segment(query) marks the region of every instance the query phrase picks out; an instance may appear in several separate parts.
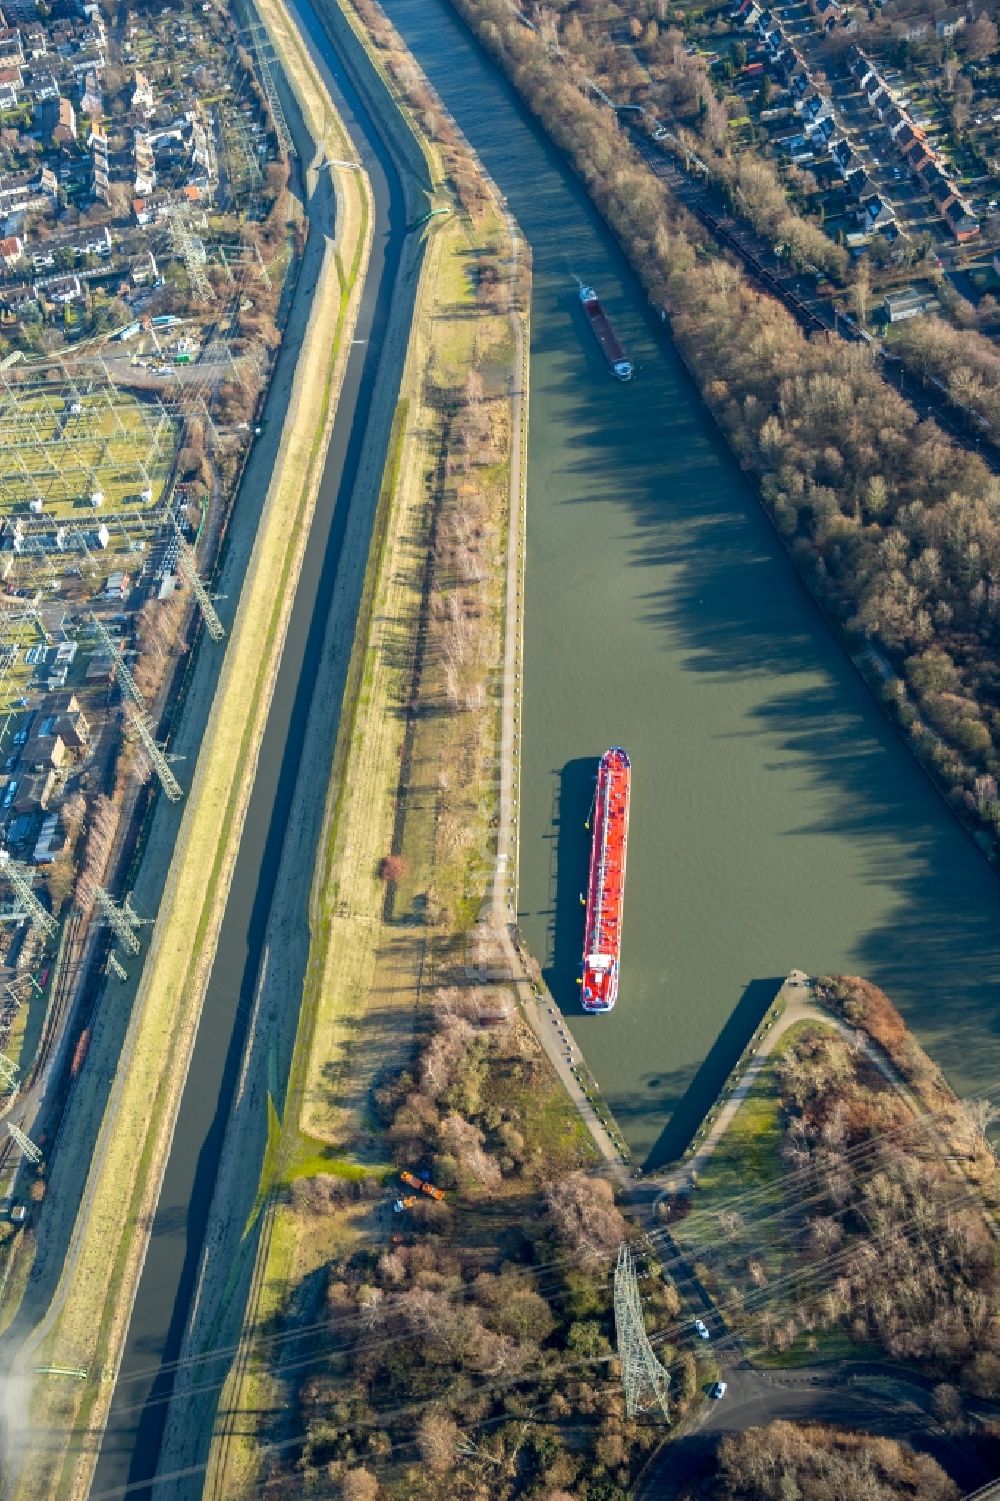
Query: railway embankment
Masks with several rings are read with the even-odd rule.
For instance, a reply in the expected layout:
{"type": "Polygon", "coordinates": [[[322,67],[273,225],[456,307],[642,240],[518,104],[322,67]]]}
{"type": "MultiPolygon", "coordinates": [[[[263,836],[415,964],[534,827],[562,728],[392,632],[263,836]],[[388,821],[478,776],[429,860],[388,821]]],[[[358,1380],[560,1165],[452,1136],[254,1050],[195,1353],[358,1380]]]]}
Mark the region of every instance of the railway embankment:
{"type": "Polygon", "coordinates": [[[316,283],[287,336],[301,335],[301,350],[226,656],[203,737],[144,969],[90,1166],[76,1164],[86,1183],[56,1289],[42,1320],[24,1342],[15,1360],[15,1397],[25,1424],[8,1423],[4,1464],[6,1490],[20,1498],[85,1495],[89,1486],[171,1140],[258,757],[365,276],[373,225],[366,179],[361,171],[336,169],[336,227],[332,185],[322,169],[326,159],[347,157],[347,136],[279,1],[263,0],[259,7],[317,148],[305,172],[310,223],[320,242],[316,283]],[[54,1364],[87,1372],[87,1380],[72,1383],[32,1379],[35,1368],[54,1364]]]}

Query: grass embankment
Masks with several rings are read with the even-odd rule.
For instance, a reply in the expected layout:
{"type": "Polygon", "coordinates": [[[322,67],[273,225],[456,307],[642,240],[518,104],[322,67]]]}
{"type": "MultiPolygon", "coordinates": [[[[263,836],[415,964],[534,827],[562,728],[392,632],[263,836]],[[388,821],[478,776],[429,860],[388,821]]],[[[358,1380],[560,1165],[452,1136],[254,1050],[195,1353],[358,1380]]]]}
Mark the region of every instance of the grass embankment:
{"type": "MultiPolygon", "coordinates": [[[[505,540],[510,502],[509,448],[514,344],[507,298],[483,296],[497,267],[510,277],[512,249],[503,213],[489,191],[456,182],[456,154],[440,151],[394,83],[395,38],[371,36],[345,6],[336,24],[347,19],[394,106],[388,110],[353,59],[352,70],[401,157],[421,155],[445,216],[431,221],[369,560],[311,896],[311,947],[282,1125],[272,1136],[261,1198],[269,1212],[242,1350],[219,1408],[240,1421],[220,1423],[209,1473],[214,1493],[239,1497],[258,1483],[261,1452],[253,1433],[259,1414],[286,1409],[290,1395],[252,1347],[256,1329],[276,1327],[301,1287],[338,1251],[357,1242],[384,1242],[384,1230],[363,1202],[311,1212],[309,1183],[356,1163],[377,1181],[388,1172],[389,1147],[371,1109],[371,1090],[381,1074],[411,1060],[421,997],[435,980],[443,956],[461,958],[485,897],[497,801],[496,755],[500,710],[496,666],[502,655],[505,540]],[[386,885],[383,861],[393,858],[395,879],[386,885]]],[[[531,1149],[579,1144],[556,1085],[538,1092],[531,1149]]],[[[498,1091],[517,1087],[498,1079],[498,1091]]]]}
{"type": "MultiPolygon", "coordinates": [[[[237,616],[190,791],[119,1071],[115,1079],[63,1275],[40,1335],[24,1363],[86,1367],[95,1378],[81,1388],[39,1386],[32,1400],[32,1425],[46,1434],[46,1448],[24,1463],[16,1492],[18,1498],[85,1495],[113,1386],[99,1376],[117,1367],[213,958],[318,487],[367,263],[372,224],[367,178],[354,171],[338,174],[337,244],[327,248],[312,304],[280,446],[237,616]]],[[[349,152],[349,139],[279,0],[261,0],[260,7],[314,140],[322,150],[342,158],[349,152]]]]}
{"type": "Polygon", "coordinates": [[[848,1356],[910,1359],[979,1395],[999,1364],[995,1336],[977,1312],[995,1296],[999,1279],[990,1215],[998,1187],[997,1161],[933,1064],[911,1038],[888,999],[866,981],[819,981],[815,1011],[783,1032],[734,1118],[701,1169],[690,1202],[675,1205],[677,1235],[731,1326],[763,1364],[786,1366],[848,1356]]]}

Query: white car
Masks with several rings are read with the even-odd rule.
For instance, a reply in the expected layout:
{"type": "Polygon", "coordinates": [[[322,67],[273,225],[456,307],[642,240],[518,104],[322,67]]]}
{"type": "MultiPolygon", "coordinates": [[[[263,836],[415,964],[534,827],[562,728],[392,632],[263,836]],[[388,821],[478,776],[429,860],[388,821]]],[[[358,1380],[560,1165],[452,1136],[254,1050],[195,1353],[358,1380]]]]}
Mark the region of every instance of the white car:
{"type": "Polygon", "coordinates": [[[711,1388],[709,1393],[710,1399],[719,1400],[725,1396],[727,1389],[727,1383],[724,1381],[718,1381],[711,1388]]]}
{"type": "Polygon", "coordinates": [[[710,1336],[709,1330],[703,1321],[698,1317],[694,1322],[693,1327],[698,1337],[704,1340],[709,1340],[710,1336]]]}

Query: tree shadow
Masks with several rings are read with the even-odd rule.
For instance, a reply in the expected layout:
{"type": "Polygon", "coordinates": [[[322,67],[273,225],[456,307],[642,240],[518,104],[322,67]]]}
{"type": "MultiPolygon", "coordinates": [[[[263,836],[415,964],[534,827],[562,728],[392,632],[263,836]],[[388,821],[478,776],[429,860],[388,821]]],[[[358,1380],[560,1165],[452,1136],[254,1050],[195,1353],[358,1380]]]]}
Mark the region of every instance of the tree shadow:
{"type": "MultiPolygon", "coordinates": [[[[750,980],[713,1045],[692,1078],[680,1100],[673,1106],[666,1125],[652,1147],[643,1165],[645,1171],[655,1171],[679,1158],[692,1139],[704,1117],[774,1000],[784,981],[784,976],[750,980]]],[[[657,1085],[656,1075],[645,1081],[651,1090],[657,1085]]]]}

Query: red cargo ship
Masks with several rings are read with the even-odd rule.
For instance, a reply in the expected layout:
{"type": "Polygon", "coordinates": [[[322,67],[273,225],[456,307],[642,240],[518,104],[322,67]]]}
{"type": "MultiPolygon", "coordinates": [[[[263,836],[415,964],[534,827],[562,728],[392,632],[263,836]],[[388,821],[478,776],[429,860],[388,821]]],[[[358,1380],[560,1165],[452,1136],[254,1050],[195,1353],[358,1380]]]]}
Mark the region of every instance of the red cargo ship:
{"type": "Polygon", "coordinates": [[[586,911],[581,1004],[589,1012],[609,1011],[615,1004],[618,990],[620,949],[628,833],[631,762],[621,747],[612,747],[601,758],[596,785],[586,911]]]}
{"type": "Polygon", "coordinates": [[[580,299],[593,331],[613,373],[619,380],[626,381],[631,380],[633,368],[600,302],[595,290],[589,286],[581,286],[579,293],[580,299]]]}

